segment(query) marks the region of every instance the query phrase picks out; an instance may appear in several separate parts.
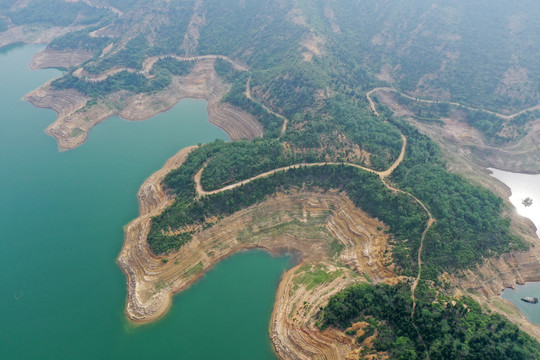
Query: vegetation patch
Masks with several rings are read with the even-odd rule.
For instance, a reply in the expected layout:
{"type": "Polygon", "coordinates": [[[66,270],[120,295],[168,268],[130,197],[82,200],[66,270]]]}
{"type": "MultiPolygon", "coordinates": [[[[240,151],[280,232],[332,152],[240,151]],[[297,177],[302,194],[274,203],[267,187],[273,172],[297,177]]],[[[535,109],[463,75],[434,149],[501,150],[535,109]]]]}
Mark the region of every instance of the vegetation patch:
{"type": "Polygon", "coordinates": [[[201,273],[203,269],[203,265],[202,262],[198,262],[198,263],[185,272],[185,276],[188,277],[201,273]]]}
{"type": "Polygon", "coordinates": [[[339,269],[331,271],[324,265],[320,264],[314,265],[306,264],[299,268],[295,273],[296,275],[293,280],[295,285],[304,285],[308,291],[322,284],[329,283],[339,277],[343,274],[343,269],[339,269]]]}
{"type": "Polygon", "coordinates": [[[73,24],[82,25],[86,25],[98,23],[105,18],[112,18],[113,14],[110,10],[103,8],[92,7],[83,2],[65,2],[61,0],[49,0],[45,1],[35,0],[30,0],[26,6],[21,6],[11,11],[6,14],[15,25],[26,25],[24,24],[39,25],[68,26],[73,24]]]}
{"type": "Polygon", "coordinates": [[[411,317],[412,305],[409,285],[403,283],[393,286],[384,284],[374,285],[363,283],[351,287],[333,296],[320,315],[318,323],[321,328],[332,326],[345,330],[354,323],[372,317],[376,322],[372,322],[376,335],[373,345],[374,350],[388,352],[391,359],[422,359],[428,356],[432,359],[537,359],[540,355],[540,344],[513,324],[501,316],[484,312],[478,303],[468,297],[457,299],[438,295],[425,284],[420,289],[414,317],[411,317]]]}

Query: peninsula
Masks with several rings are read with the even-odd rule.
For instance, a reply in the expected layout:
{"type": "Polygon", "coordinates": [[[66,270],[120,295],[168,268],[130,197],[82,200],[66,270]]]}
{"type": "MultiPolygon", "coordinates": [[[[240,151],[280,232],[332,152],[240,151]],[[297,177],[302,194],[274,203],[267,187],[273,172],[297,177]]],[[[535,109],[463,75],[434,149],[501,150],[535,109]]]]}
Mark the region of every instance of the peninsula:
{"type": "Polygon", "coordinates": [[[432,0],[412,5],[402,1],[298,1],[122,0],[38,1],[12,1],[0,8],[0,44],[47,41],[47,47],[33,58],[32,68],[63,67],[63,74],[26,95],[25,99],[38,107],[55,109],[59,117],[46,130],[65,151],[83,144],[92,128],[115,114],[132,121],[147,119],[174,106],[182,98],[207,99],[209,120],[226,131],[232,142],[217,141],[183,148],[140,186],[139,217],[126,226],[123,248],[117,260],[127,279],[126,316],[136,324],[158,320],[168,311],[173,295],[187,288],[219,261],[237,251],[262,248],[274,254],[293,253],[297,263],[281,278],[268,331],[276,353],[282,359],[437,358],[499,358],[503,355],[532,360],[540,356],[540,326],[529,323],[514,306],[498,296],[504,288],[528,281],[540,281],[540,242],[530,221],[518,216],[507,200],[508,188],[487,174],[489,166],[512,171],[540,172],[540,88],[539,47],[523,40],[538,33],[529,18],[540,10],[537,3],[500,5],[454,0],[444,6],[432,0]]]}

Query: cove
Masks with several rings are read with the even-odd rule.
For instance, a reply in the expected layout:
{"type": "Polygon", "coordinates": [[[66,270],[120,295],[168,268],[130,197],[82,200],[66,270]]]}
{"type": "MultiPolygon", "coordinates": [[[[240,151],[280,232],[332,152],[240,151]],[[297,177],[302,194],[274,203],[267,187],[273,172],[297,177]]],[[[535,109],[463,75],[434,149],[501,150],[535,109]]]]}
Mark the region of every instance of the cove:
{"type": "Polygon", "coordinates": [[[228,138],[224,132],[207,121],[206,101],[184,100],[168,112],[143,122],[128,122],[118,118],[109,119],[92,130],[86,143],[73,150],[59,153],[55,140],[44,133],[44,129],[57,117],[53,111],[35,108],[22,100],[23,95],[61,73],[56,70],[29,71],[28,63],[41,46],[22,46],[3,50],[0,54],[0,167],[0,313],[0,357],[4,359],[104,359],[275,359],[268,334],[269,321],[279,278],[290,265],[289,257],[275,258],[264,252],[241,253],[224,260],[186,291],[175,296],[171,311],[158,322],[137,327],[127,321],[123,311],[126,299],[125,278],[115,261],[123,242],[123,226],[138,215],[137,192],[141,184],[171,156],[183,147],[228,138]]]}
{"type": "MultiPolygon", "coordinates": [[[[540,237],[540,174],[534,175],[516,173],[508,172],[490,168],[491,175],[501,181],[511,189],[512,194],[509,199],[520,215],[529,218],[535,225],[537,229],[537,233],[540,237]],[[522,201],[529,196],[533,201],[532,205],[525,207],[522,201]]],[[[521,298],[528,296],[540,298],[540,283],[534,282],[530,282],[523,285],[516,285],[516,289],[505,289],[501,295],[501,297],[511,302],[533,323],[540,324],[540,304],[531,304],[521,301],[521,298]]]]}

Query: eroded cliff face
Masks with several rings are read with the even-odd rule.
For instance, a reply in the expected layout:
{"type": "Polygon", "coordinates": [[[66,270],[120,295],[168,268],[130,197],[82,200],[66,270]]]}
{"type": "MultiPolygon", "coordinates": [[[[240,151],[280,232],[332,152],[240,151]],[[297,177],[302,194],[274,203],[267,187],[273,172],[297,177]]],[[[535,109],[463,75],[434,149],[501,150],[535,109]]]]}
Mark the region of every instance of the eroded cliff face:
{"type": "Polygon", "coordinates": [[[359,347],[351,340],[338,345],[335,341],[347,336],[337,330],[319,331],[315,326],[315,315],[333,294],[351,284],[369,280],[375,282],[396,280],[392,267],[384,224],[368,216],[354,205],[346,195],[337,191],[321,192],[299,190],[278,194],[263,202],[240,211],[216,222],[212,227],[198,233],[176,253],[166,256],[166,263],[151,253],[146,242],[151,223],[151,217],[159,213],[173,201],[162,188],[161,181],[170,170],[181,165],[192,148],[181,151],[167,162],[165,166],[146,181],[139,190],[140,216],[126,227],[124,247],[117,261],[127,276],[128,294],[126,313],[131,320],[138,322],[147,322],[155,320],[164,314],[170,305],[172,295],[186,288],[214,264],[230,254],[246,249],[263,248],[274,253],[291,252],[295,254],[299,262],[298,266],[288,271],[280,285],[271,324],[271,336],[278,354],[283,358],[313,358],[313,354],[321,354],[322,358],[342,358],[359,347]],[[330,280],[315,283],[308,281],[311,270],[324,271],[330,280]]]}
{"type": "MultiPolygon", "coordinates": [[[[361,352],[365,351],[372,354],[361,358],[386,358],[384,353],[373,351],[372,341],[376,334],[361,343],[357,342],[355,335],[348,335],[343,331],[332,328],[320,330],[316,323],[320,310],[327,305],[330,297],[352,285],[371,280],[370,276],[380,271],[376,267],[361,265],[355,270],[339,264],[323,261],[315,263],[304,263],[297,266],[287,272],[280,283],[270,325],[270,335],[277,354],[283,359],[307,360],[316,359],[359,359],[361,352]],[[326,282],[317,282],[315,276],[321,276],[321,272],[325,273],[326,282]]],[[[387,273],[385,279],[377,279],[390,284],[405,280],[387,273]]]]}

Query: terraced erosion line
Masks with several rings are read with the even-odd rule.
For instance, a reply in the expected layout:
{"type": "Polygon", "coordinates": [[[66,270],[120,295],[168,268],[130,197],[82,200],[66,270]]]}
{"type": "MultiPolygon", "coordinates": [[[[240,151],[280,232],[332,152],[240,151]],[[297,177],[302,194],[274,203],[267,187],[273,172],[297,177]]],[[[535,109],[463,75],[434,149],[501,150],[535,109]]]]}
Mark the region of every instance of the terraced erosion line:
{"type": "Polygon", "coordinates": [[[510,120],[520,115],[530,111],[539,110],[540,108],[540,104],[531,107],[520,111],[513,114],[507,115],[502,114],[492,111],[473,107],[465,105],[455,102],[450,102],[433,100],[418,98],[404,93],[392,87],[381,87],[373,89],[366,94],[372,109],[378,116],[378,112],[376,111],[375,104],[371,97],[374,92],[383,91],[389,91],[397,93],[402,96],[411,100],[417,101],[430,104],[446,103],[452,105],[474,111],[482,111],[498,117],[505,120],[510,120]]]}
{"type": "MultiPolygon", "coordinates": [[[[300,191],[293,194],[279,194],[260,204],[242,210],[198,234],[177,252],[168,255],[166,264],[148,248],[147,237],[150,230],[152,217],[159,215],[174,202],[174,197],[167,193],[163,186],[162,179],[167,173],[183,164],[193,147],[183,150],[167,161],[164,167],[145,181],[138,193],[140,207],[139,217],[126,226],[124,245],[117,261],[126,276],[128,293],[126,304],[126,314],[133,322],[147,322],[155,320],[164,315],[171,303],[172,295],[186,288],[212,266],[223,258],[241,249],[264,248],[276,254],[285,249],[295,249],[304,255],[303,261],[307,263],[322,261],[331,271],[338,270],[332,262],[333,256],[328,250],[332,239],[336,239],[346,247],[339,256],[345,267],[365,273],[371,278],[386,281],[402,281],[386,266],[384,252],[388,237],[381,222],[362,212],[345,194],[332,190],[322,193],[300,191]],[[245,229],[258,229],[255,233],[245,236],[245,229]],[[274,223],[278,213],[279,224],[274,223]]],[[[291,292],[285,288],[287,296],[282,298],[279,291],[272,317],[270,333],[277,353],[280,358],[309,360],[315,358],[342,359],[350,357],[355,347],[343,340],[346,336],[337,332],[321,332],[313,324],[309,325],[312,318],[311,314],[325,304],[330,296],[349,285],[358,281],[358,275],[346,271],[335,282],[320,290],[325,295],[314,300],[307,299],[312,306],[307,308],[303,297],[298,304],[292,303],[296,312],[293,318],[289,319],[291,292]]],[[[344,165],[351,166],[376,174],[388,189],[406,194],[419,203],[427,211],[426,206],[412,195],[390,185],[386,180],[403,160],[407,146],[407,138],[402,134],[403,143],[400,154],[387,170],[377,171],[356,164],[336,162],[332,163],[298,164],[285,168],[274,170],[212,192],[204,192],[200,184],[201,168],[195,176],[198,195],[218,193],[281,170],[303,166],[344,165]]],[[[288,279],[296,273],[291,269],[283,279],[288,279]]],[[[421,261],[421,245],[418,257],[421,261]]]]}
{"type": "MultiPolygon", "coordinates": [[[[37,107],[50,108],[56,111],[58,115],[56,121],[47,128],[46,133],[56,138],[61,149],[71,149],[84,143],[90,130],[97,124],[116,114],[128,120],[136,121],[148,119],[173,107],[180,100],[185,98],[204,99],[208,101],[207,108],[210,122],[222,128],[232,140],[251,139],[263,136],[263,127],[250,113],[220,101],[229,90],[231,85],[223,82],[215,71],[215,59],[223,59],[232,63],[235,68],[245,70],[246,66],[219,54],[197,57],[182,57],[183,60],[195,60],[192,69],[185,76],[173,76],[170,85],[161,91],[154,93],[135,93],[127,91],[118,91],[88,106],[89,97],[74,89],[66,90],[53,89],[49,82],[26,95],[25,99],[37,107]]],[[[101,81],[123,69],[112,69],[93,77],[80,68],[72,74],[88,81],[101,81]]],[[[160,57],[153,57],[146,60],[145,69],[151,69],[160,57]]],[[[143,76],[150,78],[154,75],[147,72],[143,76]]],[[[136,69],[126,69],[134,73],[136,69]]]]}
{"type": "Polygon", "coordinates": [[[285,134],[287,127],[288,123],[288,119],[282,115],[274,112],[263,104],[253,99],[251,95],[250,82],[251,78],[249,76],[246,85],[246,90],[245,94],[248,99],[260,105],[268,112],[274,115],[283,120],[283,122],[281,132],[279,137],[277,138],[279,139],[285,134]]]}
{"type": "MultiPolygon", "coordinates": [[[[425,229],[422,234],[417,257],[418,267],[418,273],[411,287],[411,296],[413,303],[411,317],[414,316],[416,304],[415,291],[421,276],[422,266],[422,254],[424,241],[428,231],[435,222],[434,218],[424,203],[410,193],[394,187],[387,183],[386,178],[391,175],[404,159],[407,143],[407,138],[401,133],[403,143],[400,154],[394,163],[387,169],[383,171],[378,171],[355,164],[344,162],[325,162],[296,164],[272,170],[224,187],[213,191],[206,191],[202,188],[201,181],[201,176],[206,164],[198,171],[194,177],[197,194],[200,197],[219,193],[225,191],[231,190],[255,180],[269,176],[277,172],[304,167],[332,165],[344,165],[353,167],[376,174],[379,176],[385,187],[392,191],[402,193],[409,196],[425,210],[429,218],[425,229]]],[[[380,116],[373,101],[370,96],[375,90],[372,90],[366,94],[372,110],[378,116],[380,116]]],[[[246,88],[246,96],[251,99],[249,83],[249,77],[246,88]]],[[[284,119],[284,127],[286,124],[287,119],[281,115],[274,113],[261,104],[266,110],[284,119]]],[[[282,128],[282,136],[284,131],[282,128]]]]}

